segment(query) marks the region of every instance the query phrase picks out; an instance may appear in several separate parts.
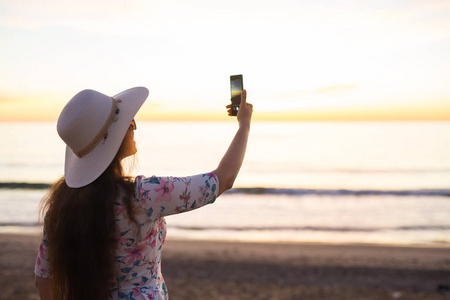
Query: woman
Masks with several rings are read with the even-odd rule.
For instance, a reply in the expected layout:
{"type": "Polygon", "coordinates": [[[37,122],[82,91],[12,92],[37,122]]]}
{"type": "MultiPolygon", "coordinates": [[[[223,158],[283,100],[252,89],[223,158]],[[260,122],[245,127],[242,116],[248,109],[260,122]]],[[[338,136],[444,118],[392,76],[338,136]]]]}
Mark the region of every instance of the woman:
{"type": "MultiPolygon", "coordinates": [[[[246,102],[246,90],[242,94],[241,106],[237,117],[239,128],[232,142],[217,168],[212,172],[189,177],[149,177],[139,176],[134,179],[124,176],[121,160],[137,152],[134,140],[135,115],[148,96],[148,90],[141,86],[123,92],[111,98],[96,91],[86,90],[79,93],[70,100],[61,113],[57,126],[58,133],[66,144],[65,170],[64,177],[57,181],[43,200],[44,233],[35,268],[35,282],[41,299],[168,299],[168,294],[161,271],[161,251],[166,235],[166,227],[164,216],[191,210],[213,202],[225,191],[231,188],[241,166],[245,153],[251,121],[252,105],[246,102]]],[[[228,105],[228,115],[232,111],[228,105]]]]}

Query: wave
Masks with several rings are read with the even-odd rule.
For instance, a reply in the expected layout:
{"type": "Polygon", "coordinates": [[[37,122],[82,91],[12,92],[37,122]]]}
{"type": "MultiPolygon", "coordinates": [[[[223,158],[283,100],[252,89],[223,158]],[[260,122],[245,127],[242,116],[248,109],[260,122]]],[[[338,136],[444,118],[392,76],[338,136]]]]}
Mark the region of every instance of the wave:
{"type": "Polygon", "coordinates": [[[51,187],[51,184],[45,183],[37,183],[19,182],[0,182],[0,189],[32,189],[36,190],[43,189],[47,189],[51,187]]]}
{"type": "Polygon", "coordinates": [[[170,228],[174,228],[182,230],[197,231],[212,231],[216,230],[221,231],[305,231],[328,232],[369,232],[392,231],[439,231],[450,230],[450,226],[442,225],[433,226],[425,225],[410,226],[388,227],[339,227],[315,226],[256,226],[244,227],[222,226],[209,226],[207,227],[195,226],[169,225],[170,228]]]}
{"type": "Polygon", "coordinates": [[[41,224],[37,222],[0,222],[0,227],[34,227],[41,226],[41,224]]]}
{"type": "MultiPolygon", "coordinates": [[[[327,232],[340,232],[345,233],[360,232],[364,232],[368,233],[371,232],[394,231],[443,231],[450,230],[450,226],[446,225],[432,225],[434,226],[426,225],[405,226],[391,227],[340,227],[318,226],[248,226],[244,227],[232,226],[193,226],[173,225],[169,224],[169,229],[174,229],[190,231],[229,231],[234,232],[257,231],[266,231],[270,232],[281,231],[304,231],[327,232]]],[[[37,222],[0,222],[0,227],[37,227],[43,225],[37,222]]]]}
{"type": "MultiPolygon", "coordinates": [[[[285,195],[300,196],[307,195],[330,196],[431,196],[450,197],[450,189],[429,189],[407,190],[361,190],[339,189],[310,189],[288,188],[275,188],[253,187],[248,188],[234,188],[224,193],[227,194],[236,194],[259,195],[285,195]]],[[[51,184],[45,183],[12,182],[11,182],[0,182],[0,189],[27,189],[36,190],[47,189],[51,187],[51,184]]]]}
{"type": "Polygon", "coordinates": [[[450,197],[450,189],[430,189],[408,190],[360,190],[338,189],[308,189],[268,188],[256,187],[254,188],[235,188],[225,192],[228,194],[242,194],[265,195],[265,194],[272,195],[290,195],[297,196],[308,195],[331,196],[439,196],[450,197]]]}

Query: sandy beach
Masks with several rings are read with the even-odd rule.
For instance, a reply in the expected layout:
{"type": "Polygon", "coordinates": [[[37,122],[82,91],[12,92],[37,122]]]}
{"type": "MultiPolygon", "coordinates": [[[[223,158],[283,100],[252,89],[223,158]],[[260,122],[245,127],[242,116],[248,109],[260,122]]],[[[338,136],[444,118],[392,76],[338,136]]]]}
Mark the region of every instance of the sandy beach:
{"type": "MultiPolygon", "coordinates": [[[[171,300],[187,299],[381,299],[450,299],[450,248],[376,246],[372,245],[291,244],[238,243],[230,242],[189,241],[169,240],[165,244],[162,267],[171,300]]],[[[38,299],[33,282],[33,267],[40,238],[32,235],[13,234],[0,234],[0,299],[38,299]]]]}

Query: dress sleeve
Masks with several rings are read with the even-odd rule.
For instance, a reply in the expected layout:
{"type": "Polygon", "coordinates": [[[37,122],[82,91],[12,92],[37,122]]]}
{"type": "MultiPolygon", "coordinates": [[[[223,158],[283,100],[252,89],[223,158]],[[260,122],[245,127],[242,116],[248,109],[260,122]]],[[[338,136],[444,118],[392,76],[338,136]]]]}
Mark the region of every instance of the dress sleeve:
{"type": "Polygon", "coordinates": [[[44,230],[43,235],[38,254],[37,255],[34,272],[35,274],[36,275],[42,278],[46,278],[46,279],[50,278],[50,271],[48,261],[48,242],[46,234],[45,229],[44,230]]]}
{"type": "Polygon", "coordinates": [[[189,211],[203,206],[212,203],[216,200],[219,188],[219,184],[217,176],[213,173],[206,173],[193,176],[185,177],[148,177],[138,176],[136,179],[136,196],[135,200],[138,205],[140,210],[146,214],[148,218],[153,219],[173,214],[189,211]]]}

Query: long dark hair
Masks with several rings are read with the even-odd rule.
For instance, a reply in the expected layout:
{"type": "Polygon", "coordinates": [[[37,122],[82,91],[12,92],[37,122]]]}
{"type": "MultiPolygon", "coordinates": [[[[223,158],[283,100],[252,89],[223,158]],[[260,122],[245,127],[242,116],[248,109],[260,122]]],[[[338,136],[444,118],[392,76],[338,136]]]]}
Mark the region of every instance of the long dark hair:
{"type": "Polygon", "coordinates": [[[112,287],[115,281],[115,247],[117,238],[115,222],[114,204],[121,189],[125,190],[127,211],[130,219],[135,221],[132,212],[131,202],[134,192],[134,183],[132,179],[125,176],[122,165],[123,150],[128,146],[123,142],[116,156],[103,174],[92,183],[84,187],[75,189],[68,187],[63,176],[54,184],[41,202],[41,217],[45,216],[44,225],[49,245],[48,252],[49,263],[52,281],[52,291],[53,299],[73,300],[78,299],[109,299],[112,287]]]}

